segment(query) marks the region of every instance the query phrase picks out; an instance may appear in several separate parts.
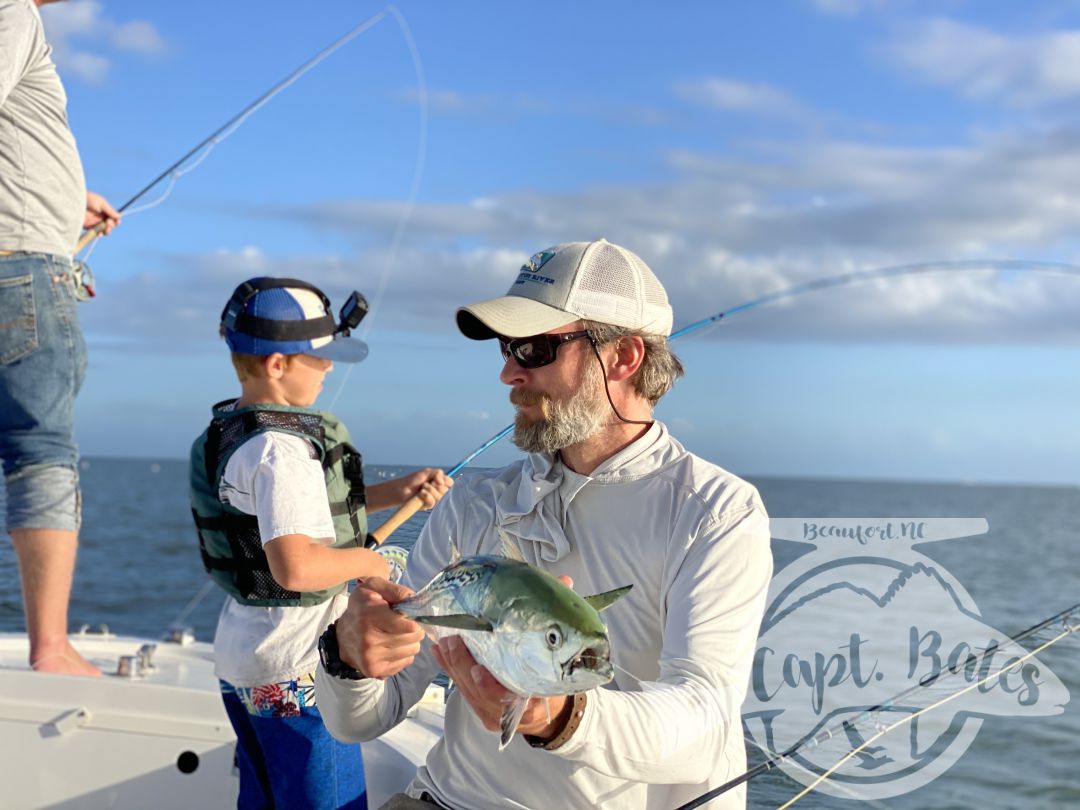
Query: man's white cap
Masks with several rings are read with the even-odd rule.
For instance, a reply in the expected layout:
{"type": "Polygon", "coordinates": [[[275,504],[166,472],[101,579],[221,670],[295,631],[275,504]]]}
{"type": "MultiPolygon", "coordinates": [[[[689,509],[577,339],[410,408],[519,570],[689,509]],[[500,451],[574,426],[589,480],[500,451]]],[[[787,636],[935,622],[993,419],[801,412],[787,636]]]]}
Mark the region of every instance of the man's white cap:
{"type": "Polygon", "coordinates": [[[538,252],[522,267],[516,280],[506,295],[460,308],[456,314],[458,328],[468,338],[479,340],[491,339],[499,335],[514,338],[542,334],[580,319],[585,319],[667,337],[671,331],[673,316],[664,288],[645,262],[629,250],[601,240],[561,244],[538,252]]]}

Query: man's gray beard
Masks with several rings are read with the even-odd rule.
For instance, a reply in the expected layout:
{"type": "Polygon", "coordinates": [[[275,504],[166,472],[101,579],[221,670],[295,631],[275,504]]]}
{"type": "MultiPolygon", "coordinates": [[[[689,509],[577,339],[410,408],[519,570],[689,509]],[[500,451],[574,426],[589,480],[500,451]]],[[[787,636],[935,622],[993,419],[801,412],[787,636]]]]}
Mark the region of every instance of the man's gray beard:
{"type": "Polygon", "coordinates": [[[530,422],[520,411],[516,417],[513,441],[518,448],[526,452],[544,452],[551,453],[586,440],[599,431],[608,421],[610,405],[602,389],[603,383],[599,364],[586,363],[577,392],[565,400],[549,399],[550,419],[546,420],[542,418],[530,422]]]}

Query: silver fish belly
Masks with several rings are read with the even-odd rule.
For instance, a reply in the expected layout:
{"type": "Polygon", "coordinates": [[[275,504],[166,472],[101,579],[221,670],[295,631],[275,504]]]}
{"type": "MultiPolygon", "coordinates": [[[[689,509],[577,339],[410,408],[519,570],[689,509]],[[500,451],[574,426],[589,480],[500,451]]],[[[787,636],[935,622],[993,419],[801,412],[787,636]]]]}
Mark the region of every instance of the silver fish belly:
{"type": "Polygon", "coordinates": [[[394,606],[394,610],[421,623],[434,641],[454,634],[461,637],[472,654],[515,697],[504,707],[500,749],[509,743],[529,697],[567,695],[601,686],[613,678],[607,630],[598,613],[629,591],[629,586],[592,597],[581,597],[549,573],[523,561],[492,555],[461,559],[444,568],[420,591],[394,606]]]}

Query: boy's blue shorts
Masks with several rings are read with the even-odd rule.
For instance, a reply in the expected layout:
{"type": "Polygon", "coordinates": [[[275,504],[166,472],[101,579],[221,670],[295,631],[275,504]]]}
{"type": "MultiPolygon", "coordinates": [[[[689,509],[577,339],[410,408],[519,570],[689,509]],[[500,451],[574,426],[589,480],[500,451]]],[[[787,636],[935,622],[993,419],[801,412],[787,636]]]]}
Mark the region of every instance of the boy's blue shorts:
{"type": "Polygon", "coordinates": [[[313,678],[309,676],[301,680],[257,687],[235,687],[224,681],[219,681],[226,710],[237,736],[237,764],[240,776],[239,810],[261,810],[265,808],[310,808],[314,810],[367,810],[366,789],[360,745],[340,743],[327,730],[314,703],[313,678]]]}

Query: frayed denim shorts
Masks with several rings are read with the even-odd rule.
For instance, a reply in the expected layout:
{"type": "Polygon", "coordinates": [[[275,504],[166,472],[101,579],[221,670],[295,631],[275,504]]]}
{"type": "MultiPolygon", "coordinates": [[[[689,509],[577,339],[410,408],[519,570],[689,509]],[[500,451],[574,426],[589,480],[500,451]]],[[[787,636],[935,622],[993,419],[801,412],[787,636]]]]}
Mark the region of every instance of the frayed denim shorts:
{"type": "Polygon", "coordinates": [[[76,530],[79,525],[78,454],[73,432],[74,401],[85,376],[87,360],[85,343],[78,322],[71,260],[65,257],[31,253],[0,254],[0,459],[7,489],[7,528],[46,528],[76,530]]]}

